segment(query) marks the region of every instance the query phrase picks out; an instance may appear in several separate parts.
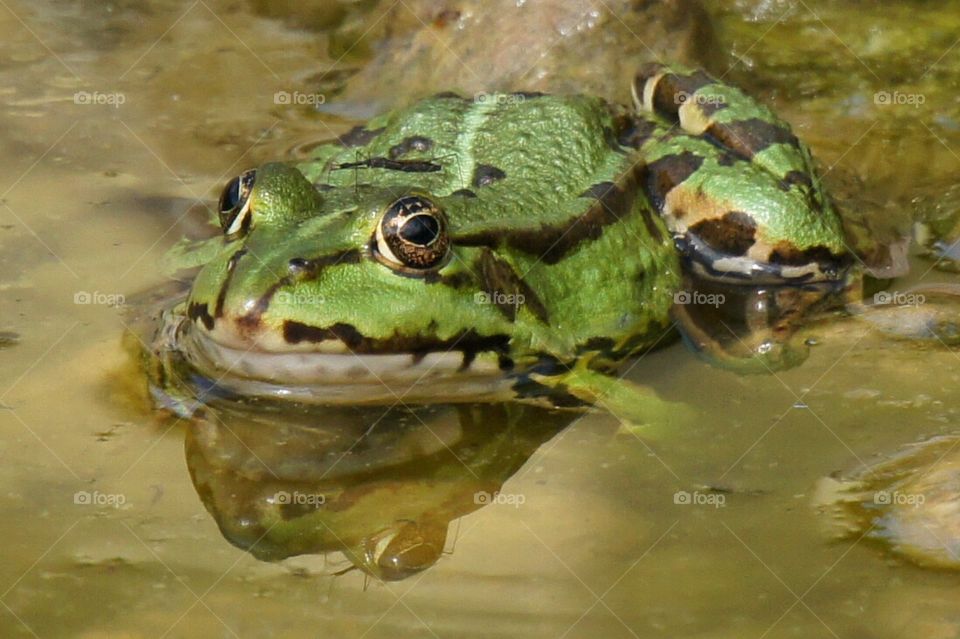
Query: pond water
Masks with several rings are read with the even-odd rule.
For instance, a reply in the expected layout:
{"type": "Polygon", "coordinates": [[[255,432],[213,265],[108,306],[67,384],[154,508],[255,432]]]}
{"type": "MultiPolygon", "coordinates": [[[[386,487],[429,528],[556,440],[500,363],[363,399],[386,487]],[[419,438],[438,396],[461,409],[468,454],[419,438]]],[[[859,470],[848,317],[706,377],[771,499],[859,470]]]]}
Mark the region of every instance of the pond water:
{"type": "MultiPolygon", "coordinates": [[[[83,2],[0,2],[0,153],[6,162],[0,198],[0,517],[0,636],[46,637],[960,637],[960,573],[921,568],[863,533],[837,530],[832,513],[816,506],[814,491],[821,478],[875,461],[918,439],[958,432],[958,354],[947,348],[882,337],[856,322],[820,340],[803,366],[773,375],[740,376],[708,366],[676,343],[635,361],[628,377],[694,409],[701,418],[685,430],[646,440],[621,433],[609,414],[536,415],[537,437],[513,436],[525,455],[491,484],[503,498],[481,508],[446,507],[451,524],[437,564],[404,580],[382,582],[353,569],[343,554],[309,554],[265,562],[227,542],[197,489],[196,449],[186,423],[151,411],[141,389],[144,380],[121,343],[130,318],[116,308],[162,280],[156,262],[216,195],[226,179],[269,157],[281,157],[303,142],[343,133],[352,123],[342,114],[318,114],[309,103],[288,105],[278,94],[313,96],[319,73],[347,73],[371,53],[332,48],[326,29],[341,22],[363,33],[365,3],[319,3],[314,11],[231,1],[83,2]]],[[[944,198],[960,165],[955,35],[960,11],[919,7],[922,3],[865,3],[871,19],[849,2],[709,2],[719,38],[740,60],[729,76],[775,105],[832,171],[835,187],[878,218],[877,227],[902,230],[918,206],[937,216],[953,212],[944,198]],[[879,91],[926,96],[883,108],[872,97],[879,91]]],[[[897,289],[953,279],[916,256],[897,289]]]]}

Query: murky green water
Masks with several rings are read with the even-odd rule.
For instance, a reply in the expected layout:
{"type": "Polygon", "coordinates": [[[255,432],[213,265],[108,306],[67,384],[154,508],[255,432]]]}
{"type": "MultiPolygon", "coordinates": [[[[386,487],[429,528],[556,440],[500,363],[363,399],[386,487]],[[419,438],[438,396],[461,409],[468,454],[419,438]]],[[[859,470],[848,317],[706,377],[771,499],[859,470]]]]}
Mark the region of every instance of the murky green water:
{"type": "MultiPolygon", "coordinates": [[[[923,437],[958,432],[958,355],[950,350],[879,338],[856,323],[823,340],[803,367],[771,376],[741,377],[701,364],[678,343],[639,360],[629,377],[700,411],[704,418],[689,430],[647,442],[621,434],[607,415],[572,416],[570,425],[544,442],[501,489],[522,499],[476,509],[452,524],[438,564],[402,582],[366,579],[337,554],[263,562],[227,543],[194,488],[184,447],[185,425],[150,413],[134,390],[140,380],[120,345],[126,317],[111,305],[160,281],[155,260],[189,225],[191,207],[213,198],[226,177],[305,142],[344,131],[347,120],[277,103],[277,92],[309,94],[373,55],[369,42],[352,52],[322,31],[340,21],[346,34],[374,33],[377,15],[326,3],[290,19],[282,4],[229,2],[0,2],[0,148],[0,333],[0,514],[0,635],[15,637],[622,637],[959,637],[960,573],[921,569],[858,535],[839,537],[811,495],[819,478],[869,462],[923,437]]],[[[945,194],[960,166],[957,11],[931,3],[749,2],[708,3],[715,15],[721,72],[739,58],[728,75],[769,101],[811,142],[839,192],[891,233],[909,226],[909,216],[953,213],[945,194]],[[924,103],[883,103],[875,93],[924,95],[924,103]]],[[[952,279],[914,259],[912,273],[897,288],[952,279]]],[[[557,25],[548,42],[566,37],[557,25]]]]}

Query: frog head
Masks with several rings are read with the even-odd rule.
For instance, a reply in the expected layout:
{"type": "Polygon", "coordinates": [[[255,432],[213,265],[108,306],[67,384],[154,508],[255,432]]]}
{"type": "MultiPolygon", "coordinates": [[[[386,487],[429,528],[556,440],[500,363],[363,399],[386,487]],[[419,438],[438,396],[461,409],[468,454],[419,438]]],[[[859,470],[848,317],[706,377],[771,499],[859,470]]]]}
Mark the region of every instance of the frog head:
{"type": "Polygon", "coordinates": [[[373,398],[390,399],[399,384],[448,376],[451,372],[470,370],[466,382],[503,377],[501,369],[510,366],[508,343],[524,326],[523,318],[512,322],[484,298],[476,267],[479,248],[458,246],[454,238],[460,196],[437,196],[417,186],[363,186],[322,190],[310,183],[296,167],[273,162],[235,177],[225,187],[219,201],[219,221],[223,233],[214,256],[198,273],[187,303],[189,353],[224,370],[254,379],[273,379],[280,373],[287,387],[321,380],[328,395],[340,386],[356,398],[365,387],[373,398]]]}

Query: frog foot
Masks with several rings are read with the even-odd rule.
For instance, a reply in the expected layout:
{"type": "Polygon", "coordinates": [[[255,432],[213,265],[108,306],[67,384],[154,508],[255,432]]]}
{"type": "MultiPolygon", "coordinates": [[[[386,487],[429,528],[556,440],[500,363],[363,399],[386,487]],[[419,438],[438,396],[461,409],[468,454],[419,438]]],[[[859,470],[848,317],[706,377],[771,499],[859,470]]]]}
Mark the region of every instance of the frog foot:
{"type": "Polygon", "coordinates": [[[691,426],[698,418],[697,412],[686,404],[667,401],[657,395],[652,389],[634,383],[620,377],[613,376],[579,365],[564,374],[553,376],[533,375],[534,381],[563,391],[592,406],[606,410],[620,421],[620,433],[628,433],[648,439],[657,439],[672,434],[678,429],[691,426]]]}

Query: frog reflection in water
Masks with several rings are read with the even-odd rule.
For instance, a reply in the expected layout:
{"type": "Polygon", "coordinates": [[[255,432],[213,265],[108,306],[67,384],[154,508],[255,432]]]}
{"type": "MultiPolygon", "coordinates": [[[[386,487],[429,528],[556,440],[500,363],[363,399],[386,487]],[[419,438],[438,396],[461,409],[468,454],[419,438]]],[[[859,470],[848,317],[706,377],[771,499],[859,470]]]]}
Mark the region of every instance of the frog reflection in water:
{"type": "MultiPolygon", "coordinates": [[[[154,395],[181,414],[192,411],[191,400],[204,393],[327,404],[509,400],[601,404],[626,422],[668,424],[681,409],[612,374],[625,359],[658,343],[671,328],[670,310],[682,285],[682,271],[701,280],[756,286],[842,287],[851,259],[844,245],[840,220],[821,187],[808,150],[781,120],[742,92],[698,72],[648,65],[636,76],[632,111],[591,96],[512,94],[477,102],[443,94],[375,119],[336,141],[315,147],[312,160],[295,166],[271,162],[230,181],[220,199],[221,236],[199,244],[182,243],[174,251],[180,266],[201,266],[186,301],[167,313],[155,344],[161,363],[154,395]]],[[[788,339],[761,338],[740,359],[774,369],[797,362],[788,339]]]]}
{"type": "Polygon", "coordinates": [[[450,522],[484,506],[539,446],[568,424],[573,414],[503,403],[424,407],[402,410],[329,408],[319,420],[313,412],[286,415],[283,424],[262,407],[237,411],[225,406],[221,421],[198,421],[187,434],[186,455],[194,485],[226,538],[258,558],[273,561],[300,554],[342,552],[352,564],[375,578],[398,581],[433,565],[445,549],[450,522]]]}

